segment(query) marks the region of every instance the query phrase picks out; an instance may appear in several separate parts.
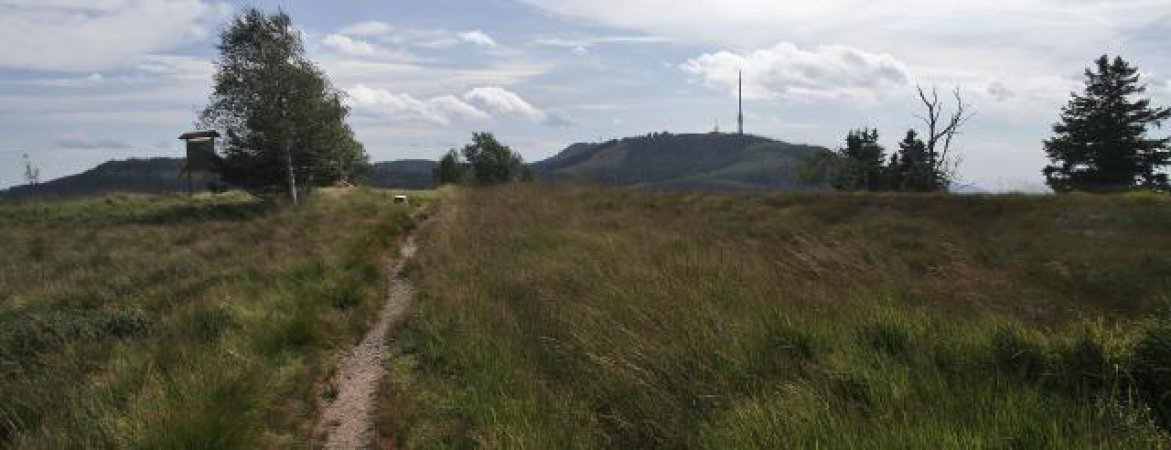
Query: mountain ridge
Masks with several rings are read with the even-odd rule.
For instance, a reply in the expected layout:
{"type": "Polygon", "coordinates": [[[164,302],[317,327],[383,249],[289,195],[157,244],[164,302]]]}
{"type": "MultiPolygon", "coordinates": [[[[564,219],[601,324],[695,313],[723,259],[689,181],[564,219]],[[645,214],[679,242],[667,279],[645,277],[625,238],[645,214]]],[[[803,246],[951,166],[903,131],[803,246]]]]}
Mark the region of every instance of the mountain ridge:
{"type": "MultiPolygon", "coordinates": [[[[551,182],[591,182],[624,186],[658,187],[676,189],[797,190],[818,189],[801,183],[797,174],[801,162],[813,153],[826,150],[821,147],[793,144],[758,136],[717,133],[699,134],[650,133],[645,135],[615,139],[597,143],[574,143],[551,157],[530,164],[539,179],[551,182]]],[[[75,197],[117,193],[151,193],[183,192],[187,187],[186,181],[179,176],[184,160],[180,158],[154,157],[107,161],[89,170],[35,185],[16,186],[0,191],[0,198],[15,199],[37,197],[75,197]]],[[[424,159],[405,159],[372,163],[370,173],[362,180],[375,187],[407,189],[427,189],[433,187],[432,171],[438,162],[424,159]]],[[[207,181],[196,177],[194,187],[200,191],[208,188],[207,181]]]]}
{"type": "Polygon", "coordinates": [[[691,189],[801,190],[819,189],[801,182],[798,172],[805,159],[818,152],[827,151],[824,147],[793,144],[760,136],[719,133],[694,134],[651,133],[646,135],[617,139],[595,144],[579,143],[571,145],[553,157],[531,164],[539,179],[551,181],[589,181],[625,186],[661,187],[691,189]]]}

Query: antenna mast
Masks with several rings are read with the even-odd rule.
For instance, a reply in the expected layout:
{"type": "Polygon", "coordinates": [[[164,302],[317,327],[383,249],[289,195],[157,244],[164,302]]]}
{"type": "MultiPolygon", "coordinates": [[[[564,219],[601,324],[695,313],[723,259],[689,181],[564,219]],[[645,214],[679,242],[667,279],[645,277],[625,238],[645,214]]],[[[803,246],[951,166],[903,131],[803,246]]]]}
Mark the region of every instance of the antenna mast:
{"type": "Polygon", "coordinates": [[[738,134],[742,136],[744,133],[744,124],[743,105],[742,98],[743,100],[742,77],[742,71],[738,71],[738,134]]]}

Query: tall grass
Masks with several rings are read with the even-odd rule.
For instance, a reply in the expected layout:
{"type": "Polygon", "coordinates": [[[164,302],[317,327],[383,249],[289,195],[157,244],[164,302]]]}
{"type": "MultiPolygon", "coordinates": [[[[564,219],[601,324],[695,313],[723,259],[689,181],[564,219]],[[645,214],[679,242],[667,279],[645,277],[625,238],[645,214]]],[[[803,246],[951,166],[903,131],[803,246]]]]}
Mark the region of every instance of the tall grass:
{"type": "Polygon", "coordinates": [[[1146,448],[1167,446],[1170,316],[1159,314],[1171,287],[1171,201],[1160,196],[972,197],[872,195],[700,195],[583,188],[529,187],[455,191],[443,202],[438,222],[427,231],[414,275],[420,291],[409,329],[406,355],[396,363],[400,376],[383,394],[387,439],[400,446],[560,448],[1146,448]]]}
{"type": "Polygon", "coordinates": [[[408,207],[392,206],[387,195],[372,190],[320,195],[298,209],[270,206],[245,197],[116,196],[60,203],[0,206],[0,411],[0,448],[211,448],[308,447],[321,384],[334,364],[336,350],[354,343],[384,298],[383,258],[410,223],[408,207]]]}

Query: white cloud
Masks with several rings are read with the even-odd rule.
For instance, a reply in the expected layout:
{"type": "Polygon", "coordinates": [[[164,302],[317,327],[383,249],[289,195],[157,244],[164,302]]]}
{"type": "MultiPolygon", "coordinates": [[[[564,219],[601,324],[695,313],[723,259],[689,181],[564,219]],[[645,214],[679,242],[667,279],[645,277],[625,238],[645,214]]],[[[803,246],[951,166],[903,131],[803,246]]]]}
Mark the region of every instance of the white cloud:
{"type": "Polygon", "coordinates": [[[161,75],[176,79],[199,81],[209,80],[214,76],[215,67],[211,60],[199,57],[168,55],[144,55],[135,59],[134,68],[142,72],[155,75],[161,75]]]}
{"type": "Polygon", "coordinates": [[[498,46],[497,42],[489,35],[479,30],[473,30],[465,32],[459,34],[460,39],[466,42],[476,45],[490,48],[494,48],[498,46]]]}
{"type": "Polygon", "coordinates": [[[472,88],[462,96],[465,100],[495,114],[520,118],[552,127],[568,127],[576,124],[573,118],[565,111],[543,111],[534,106],[517,94],[504,88],[496,86],[472,88]]]}
{"type": "Polygon", "coordinates": [[[568,112],[561,110],[546,111],[546,117],[542,122],[544,125],[556,128],[560,128],[573,127],[578,125],[578,123],[568,112]]]}
{"type": "MultiPolygon", "coordinates": [[[[960,69],[980,72],[984,78],[1022,76],[1051,76],[1074,73],[1102,52],[1117,53],[1124,50],[1133,59],[1152,45],[1137,45],[1135,40],[1155,40],[1166,34],[1166,11],[1171,10],[1171,0],[1023,0],[1019,1],[943,0],[928,2],[920,0],[697,0],[521,0],[548,12],[580,22],[668,38],[676,42],[739,50],[763,48],[778,42],[792,42],[804,48],[837,44],[895,56],[918,75],[930,68],[960,69]]],[[[1156,54],[1148,54],[1140,67],[1167,66],[1156,54]]]]}
{"type": "Polygon", "coordinates": [[[571,126],[576,122],[564,111],[545,112],[535,107],[518,95],[501,87],[478,87],[465,92],[462,96],[442,95],[421,99],[407,93],[394,93],[388,90],[359,84],[347,90],[349,104],[357,115],[390,122],[417,122],[446,126],[462,121],[489,119],[495,117],[511,117],[555,127],[571,126]]]}
{"type": "Polygon", "coordinates": [[[373,53],[375,42],[398,48],[401,53],[410,48],[418,48],[436,50],[448,49],[464,43],[489,48],[496,48],[500,45],[493,37],[481,30],[471,30],[457,33],[449,30],[405,27],[397,27],[380,21],[369,21],[344,26],[325,40],[324,44],[339,50],[343,49],[350,50],[350,54],[359,55],[368,55],[373,53]],[[360,40],[353,38],[365,38],[360,40]]]}
{"type": "Polygon", "coordinates": [[[351,38],[342,34],[329,34],[323,39],[322,44],[326,47],[344,54],[356,56],[373,56],[378,53],[379,49],[373,44],[360,40],[351,38]]]}
{"type": "Polygon", "coordinates": [[[574,38],[539,38],[531,41],[530,45],[537,46],[568,48],[574,54],[580,56],[584,56],[590,53],[590,49],[596,46],[612,44],[657,44],[670,43],[671,41],[665,38],[654,36],[602,36],[600,37],[574,38]]]}
{"type": "Polygon", "coordinates": [[[426,99],[419,99],[407,93],[396,94],[384,89],[372,88],[361,84],[347,90],[349,96],[348,101],[356,114],[394,122],[422,122],[445,126],[460,120],[481,120],[490,118],[489,114],[451,95],[439,96],[426,99]]]}
{"type": "Polygon", "coordinates": [[[100,73],[94,73],[86,76],[58,78],[40,79],[29,80],[28,84],[38,86],[60,88],[88,88],[102,85],[107,78],[100,73]]]}
{"type": "Polygon", "coordinates": [[[546,118],[544,113],[530,104],[515,93],[501,87],[476,87],[463,95],[464,99],[494,113],[524,118],[534,121],[542,121],[546,118]]]}
{"type": "Polygon", "coordinates": [[[812,50],[803,50],[790,43],[783,42],[771,47],[742,54],[728,51],[705,54],[688,61],[681,66],[685,71],[699,76],[709,86],[735,92],[738,82],[738,71],[743,71],[745,98],[875,98],[885,91],[909,86],[910,78],[906,65],[889,55],[872,53],[845,46],[822,46],[812,50]]]}
{"type": "Polygon", "coordinates": [[[93,138],[86,134],[81,132],[60,135],[54,138],[52,143],[55,147],[65,149],[106,150],[120,150],[133,148],[132,144],[116,139],[103,139],[93,138]]]}
{"type": "Polygon", "coordinates": [[[2,0],[0,7],[0,67],[41,70],[76,71],[104,70],[130,63],[140,56],[166,50],[185,40],[207,37],[207,23],[224,16],[231,9],[223,4],[199,0],[110,0],[88,1],[56,0],[50,1],[2,0]]]}
{"type": "Polygon", "coordinates": [[[787,37],[793,39],[816,35],[823,38],[833,35],[825,32],[851,31],[865,39],[876,34],[900,35],[904,39],[913,41],[925,35],[964,35],[976,30],[989,34],[1003,34],[1008,38],[1018,38],[1013,32],[1041,29],[1028,37],[1058,41],[1085,29],[1124,28],[1129,25],[1160,20],[1159,14],[1149,14],[1168,6],[1167,0],[1038,0],[991,2],[983,0],[942,0],[926,3],[920,0],[822,0],[815,2],[798,0],[521,0],[526,3],[559,15],[589,20],[607,25],[685,40],[748,45],[759,45],[787,37]],[[1047,32],[1059,28],[1069,31],[1056,36],[1044,37],[1047,32]]]}
{"type": "Polygon", "coordinates": [[[375,21],[367,21],[346,26],[337,31],[341,34],[352,36],[378,36],[390,34],[394,31],[394,27],[383,22],[375,21]]]}

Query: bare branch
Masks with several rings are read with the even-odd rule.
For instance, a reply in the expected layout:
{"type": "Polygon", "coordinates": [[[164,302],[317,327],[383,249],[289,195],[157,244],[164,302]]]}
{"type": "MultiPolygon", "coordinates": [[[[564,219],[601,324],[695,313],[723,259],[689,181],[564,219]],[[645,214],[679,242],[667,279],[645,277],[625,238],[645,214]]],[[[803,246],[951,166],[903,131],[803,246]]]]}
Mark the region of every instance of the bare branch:
{"type": "Polygon", "coordinates": [[[928,152],[934,160],[934,172],[945,181],[953,179],[958,170],[959,158],[954,158],[951,152],[951,147],[961,128],[966,124],[973,114],[969,111],[970,105],[964,101],[959,87],[953,88],[952,95],[955,100],[955,111],[944,120],[944,109],[940,102],[937,88],[933,87],[930,94],[921,86],[916,85],[917,93],[926,110],[926,114],[914,116],[922,121],[927,129],[925,135],[926,140],[925,144],[928,152]]]}

